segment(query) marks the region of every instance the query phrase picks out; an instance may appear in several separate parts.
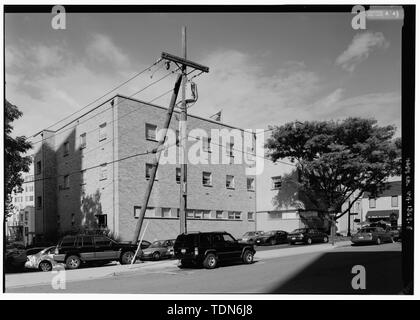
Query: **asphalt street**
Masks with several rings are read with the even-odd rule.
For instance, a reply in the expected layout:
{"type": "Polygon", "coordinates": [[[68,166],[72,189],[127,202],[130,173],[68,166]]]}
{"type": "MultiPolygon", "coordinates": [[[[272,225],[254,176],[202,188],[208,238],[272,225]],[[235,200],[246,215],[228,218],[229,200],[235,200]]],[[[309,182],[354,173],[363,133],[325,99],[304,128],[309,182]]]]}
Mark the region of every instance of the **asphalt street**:
{"type": "Polygon", "coordinates": [[[197,268],[191,269],[179,269],[173,266],[157,270],[139,270],[125,274],[118,274],[106,278],[68,282],[65,289],[54,290],[51,285],[39,285],[7,289],[7,293],[159,293],[163,294],[168,293],[231,293],[316,294],[397,294],[402,290],[401,269],[401,243],[391,243],[382,245],[352,246],[342,247],[326,252],[311,253],[257,261],[251,265],[234,264],[222,265],[213,270],[209,270],[197,268]],[[354,276],[352,269],[356,264],[364,267],[366,271],[366,289],[355,290],[352,286],[352,280],[354,276]]]}

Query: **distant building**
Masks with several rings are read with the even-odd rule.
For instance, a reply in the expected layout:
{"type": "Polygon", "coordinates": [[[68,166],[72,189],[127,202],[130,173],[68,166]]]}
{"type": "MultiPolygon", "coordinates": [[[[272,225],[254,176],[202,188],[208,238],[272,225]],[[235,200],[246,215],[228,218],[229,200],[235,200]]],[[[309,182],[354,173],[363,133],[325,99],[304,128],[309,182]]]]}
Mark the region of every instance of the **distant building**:
{"type": "Polygon", "coordinates": [[[26,245],[30,245],[33,244],[36,231],[35,230],[34,186],[34,177],[33,166],[30,166],[30,172],[21,174],[25,182],[22,185],[22,192],[12,192],[11,198],[14,208],[11,215],[7,220],[7,234],[10,240],[22,242],[26,245]]]}
{"type": "MultiPolygon", "coordinates": [[[[65,233],[91,228],[108,229],[123,240],[132,240],[150,175],[154,154],[143,154],[157,146],[157,133],[163,126],[167,111],[164,107],[117,95],[54,131],[44,130],[38,134],[37,139],[42,142],[35,145],[35,206],[37,235],[52,238],[65,233]]],[[[202,151],[208,156],[216,152],[228,154],[231,160],[230,164],[194,164],[188,166],[188,198],[187,231],[202,231],[225,230],[238,237],[247,231],[255,230],[256,199],[255,194],[255,177],[246,174],[247,165],[233,163],[236,157],[242,156],[241,147],[230,143],[225,146],[219,146],[216,141],[205,140],[202,151]]],[[[148,224],[144,239],[151,240],[175,238],[179,233],[180,166],[176,164],[160,164],[146,213],[142,233],[148,224]]],[[[211,129],[237,129],[220,122],[189,115],[187,131],[198,128],[209,133],[211,129]]],[[[179,112],[174,112],[170,127],[174,132],[179,129],[179,112]]],[[[188,146],[198,141],[189,138],[188,146]]],[[[173,145],[178,154],[179,148],[173,145]]]]}
{"type": "Polygon", "coordinates": [[[392,181],[386,183],[386,189],[376,197],[372,197],[369,193],[364,193],[362,200],[362,209],[363,213],[362,217],[362,221],[370,223],[373,222],[383,221],[392,225],[401,225],[402,221],[402,213],[401,209],[402,201],[402,190],[401,181],[392,181]]]}

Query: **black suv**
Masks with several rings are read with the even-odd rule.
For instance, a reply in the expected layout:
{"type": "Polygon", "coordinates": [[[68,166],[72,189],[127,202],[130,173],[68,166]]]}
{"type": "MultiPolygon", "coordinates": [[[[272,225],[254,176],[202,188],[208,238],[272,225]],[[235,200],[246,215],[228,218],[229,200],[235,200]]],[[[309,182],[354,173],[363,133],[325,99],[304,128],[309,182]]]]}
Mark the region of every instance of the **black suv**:
{"type": "MultiPolygon", "coordinates": [[[[128,242],[124,243],[115,241],[105,236],[99,235],[78,235],[76,236],[67,236],[62,239],[57,246],[54,256],[54,261],[64,263],[68,269],[76,269],[80,267],[81,263],[86,262],[92,262],[103,263],[111,261],[118,261],[122,264],[127,264],[131,263],[137,249],[137,245],[134,245],[128,242]]],[[[150,243],[143,241],[141,247],[142,250],[150,244],[150,243]]],[[[138,259],[139,254],[137,256],[138,259]]]]}
{"type": "Polygon", "coordinates": [[[240,260],[248,264],[252,263],[255,252],[253,245],[241,243],[238,242],[233,236],[226,232],[200,232],[196,233],[181,234],[177,238],[174,245],[174,254],[176,258],[180,260],[180,268],[196,265],[202,265],[206,268],[211,269],[215,268],[220,261],[240,260]]]}

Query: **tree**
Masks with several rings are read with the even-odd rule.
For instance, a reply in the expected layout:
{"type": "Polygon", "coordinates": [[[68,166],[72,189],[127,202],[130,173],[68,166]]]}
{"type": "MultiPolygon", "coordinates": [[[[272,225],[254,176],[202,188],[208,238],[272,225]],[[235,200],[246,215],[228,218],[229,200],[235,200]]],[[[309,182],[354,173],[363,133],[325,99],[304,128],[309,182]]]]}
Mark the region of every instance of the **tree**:
{"type": "Polygon", "coordinates": [[[269,156],[273,162],[279,159],[288,159],[296,165],[297,178],[293,181],[290,174],[284,178],[289,184],[294,183],[296,190],[290,197],[304,196],[318,211],[325,214],[333,213],[332,219],[336,220],[350,211],[354,203],[366,192],[376,196],[385,189],[387,178],[401,174],[401,138],[394,139],[395,127],[391,125],[380,127],[375,119],[349,118],[342,121],[319,121],[293,122],[280,126],[270,127],[273,131],[266,144],[269,156]],[[350,201],[348,208],[342,211],[343,203],[350,201]]]}
{"type": "Polygon", "coordinates": [[[28,172],[31,159],[29,156],[22,156],[33,146],[27,141],[25,136],[21,136],[14,138],[11,136],[13,129],[12,122],[22,116],[22,112],[14,105],[5,100],[5,169],[5,221],[10,214],[13,207],[11,200],[11,195],[14,189],[18,192],[22,192],[22,182],[23,184],[22,172],[28,172]]]}

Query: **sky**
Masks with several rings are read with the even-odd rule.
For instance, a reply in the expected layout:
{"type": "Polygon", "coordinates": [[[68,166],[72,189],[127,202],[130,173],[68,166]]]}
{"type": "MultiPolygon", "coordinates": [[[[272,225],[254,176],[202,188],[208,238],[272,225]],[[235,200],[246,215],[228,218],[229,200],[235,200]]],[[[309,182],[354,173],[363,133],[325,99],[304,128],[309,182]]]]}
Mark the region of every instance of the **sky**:
{"type": "MultiPolygon", "coordinates": [[[[198,87],[199,100],[188,112],[207,118],[222,109],[222,119],[225,123],[247,129],[265,129],[270,125],[279,125],[296,120],[337,120],[352,116],[376,118],[381,126],[391,124],[397,126],[397,135],[401,135],[401,21],[367,21],[367,30],[354,30],[351,26],[352,13],[157,13],[66,13],[66,30],[54,30],[51,26],[52,13],[7,13],[5,17],[5,54],[6,98],[23,112],[23,116],[14,123],[14,134],[30,136],[78,110],[156,61],[163,51],[181,56],[181,27],[187,25],[187,54],[189,59],[209,67],[210,72],[193,78],[198,87]]],[[[159,64],[115,92],[129,96],[167,73],[163,65],[159,64]]],[[[132,97],[145,101],[150,101],[173,87],[175,74],[132,97]]],[[[167,107],[171,96],[167,95],[153,102],[167,107]]]]}

